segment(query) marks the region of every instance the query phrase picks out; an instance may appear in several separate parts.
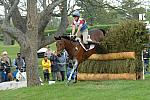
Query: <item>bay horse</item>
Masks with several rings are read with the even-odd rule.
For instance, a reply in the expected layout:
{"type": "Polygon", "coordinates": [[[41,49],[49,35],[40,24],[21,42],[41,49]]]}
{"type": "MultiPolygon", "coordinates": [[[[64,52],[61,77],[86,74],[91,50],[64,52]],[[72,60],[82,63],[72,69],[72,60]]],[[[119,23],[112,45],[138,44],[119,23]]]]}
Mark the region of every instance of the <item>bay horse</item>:
{"type": "MultiPolygon", "coordinates": [[[[96,48],[94,47],[93,49],[86,51],[81,44],[81,43],[78,42],[80,41],[75,41],[74,39],[69,36],[58,36],[60,37],[55,37],[56,42],[57,54],[60,54],[61,51],[65,49],[68,52],[69,58],[73,60],[74,61],[73,68],[68,79],[68,83],[69,82],[71,81],[71,77],[75,70],[77,70],[79,64],[89,57],[90,56],[95,53],[96,53],[96,48]]],[[[103,30],[95,29],[93,29],[89,31],[89,33],[90,37],[93,42],[99,42],[103,40],[105,35],[105,31],[103,30]]],[[[77,77],[76,75],[75,82],[77,82],[77,77]]]]}

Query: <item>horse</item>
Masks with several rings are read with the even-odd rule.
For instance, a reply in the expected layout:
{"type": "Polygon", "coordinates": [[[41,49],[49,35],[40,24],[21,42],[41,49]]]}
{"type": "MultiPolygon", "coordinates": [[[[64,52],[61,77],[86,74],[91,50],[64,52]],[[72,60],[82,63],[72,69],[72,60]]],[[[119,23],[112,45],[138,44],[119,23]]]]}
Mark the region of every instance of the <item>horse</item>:
{"type": "MultiPolygon", "coordinates": [[[[69,36],[58,36],[60,37],[55,37],[56,42],[57,54],[60,54],[61,51],[65,49],[68,53],[69,57],[70,60],[71,58],[74,62],[73,68],[71,72],[67,82],[70,82],[71,81],[71,77],[75,70],[77,70],[79,64],[83,62],[85,60],[90,56],[95,53],[96,53],[96,45],[95,43],[95,47],[90,50],[86,51],[88,50],[85,50],[79,41],[77,41],[69,36]]],[[[102,41],[103,40],[105,35],[105,31],[104,30],[96,29],[91,29],[93,30],[89,30],[89,34],[92,41],[97,43],[98,42],[102,41]]],[[[77,82],[77,76],[75,79],[75,82],[77,82]]]]}

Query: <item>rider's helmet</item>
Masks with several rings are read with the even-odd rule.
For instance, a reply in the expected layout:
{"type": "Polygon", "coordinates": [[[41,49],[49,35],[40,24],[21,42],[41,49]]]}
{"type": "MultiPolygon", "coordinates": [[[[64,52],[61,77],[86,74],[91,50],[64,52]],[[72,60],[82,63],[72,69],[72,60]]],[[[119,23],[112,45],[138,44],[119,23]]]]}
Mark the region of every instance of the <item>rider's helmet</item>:
{"type": "Polygon", "coordinates": [[[80,17],[80,14],[78,10],[77,10],[73,12],[72,15],[74,17],[80,17]]]}

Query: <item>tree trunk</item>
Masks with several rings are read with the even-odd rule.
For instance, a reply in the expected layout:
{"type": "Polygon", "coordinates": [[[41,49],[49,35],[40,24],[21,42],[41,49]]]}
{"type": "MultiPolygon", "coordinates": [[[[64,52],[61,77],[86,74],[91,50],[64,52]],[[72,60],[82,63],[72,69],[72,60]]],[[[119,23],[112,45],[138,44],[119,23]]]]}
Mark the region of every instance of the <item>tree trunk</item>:
{"type": "MultiPolygon", "coordinates": [[[[38,72],[38,60],[37,56],[38,40],[38,31],[37,16],[37,0],[27,0],[27,12],[28,10],[27,17],[27,30],[26,35],[28,40],[27,41],[28,48],[21,49],[23,50],[26,52],[25,59],[26,59],[27,71],[26,69],[27,75],[27,86],[31,86],[38,85],[40,84],[38,72]]],[[[22,46],[21,46],[22,48],[24,47],[22,46]]]]}
{"type": "Polygon", "coordinates": [[[4,36],[3,40],[4,39],[3,41],[4,45],[14,45],[14,41],[8,34],[4,33],[3,36],[4,36]]]}
{"type": "Polygon", "coordinates": [[[36,45],[35,45],[32,43],[31,43],[29,48],[25,48],[23,49],[22,47],[22,52],[23,50],[25,54],[26,51],[26,55],[24,56],[25,58],[26,65],[27,79],[27,86],[31,86],[38,85],[40,84],[38,70],[38,60],[36,50],[36,45]]]}

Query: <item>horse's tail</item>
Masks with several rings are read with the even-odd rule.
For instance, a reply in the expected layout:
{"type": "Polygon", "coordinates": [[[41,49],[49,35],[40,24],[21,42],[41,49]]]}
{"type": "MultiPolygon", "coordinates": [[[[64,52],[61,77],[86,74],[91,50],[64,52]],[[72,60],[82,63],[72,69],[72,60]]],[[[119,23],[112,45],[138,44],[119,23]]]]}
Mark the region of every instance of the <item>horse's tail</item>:
{"type": "Polygon", "coordinates": [[[104,29],[98,29],[101,30],[103,33],[105,37],[106,31],[104,29]]]}

